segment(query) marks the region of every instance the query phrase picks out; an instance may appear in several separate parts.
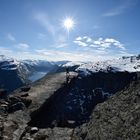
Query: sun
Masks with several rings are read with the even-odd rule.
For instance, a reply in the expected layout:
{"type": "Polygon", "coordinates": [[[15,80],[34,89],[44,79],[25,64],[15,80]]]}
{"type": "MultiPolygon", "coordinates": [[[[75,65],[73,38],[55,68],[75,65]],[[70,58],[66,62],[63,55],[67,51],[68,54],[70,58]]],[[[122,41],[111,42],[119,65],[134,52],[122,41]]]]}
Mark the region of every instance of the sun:
{"type": "Polygon", "coordinates": [[[64,28],[69,32],[72,28],[73,30],[74,24],[75,24],[73,19],[71,18],[67,18],[63,20],[63,24],[64,28]]]}

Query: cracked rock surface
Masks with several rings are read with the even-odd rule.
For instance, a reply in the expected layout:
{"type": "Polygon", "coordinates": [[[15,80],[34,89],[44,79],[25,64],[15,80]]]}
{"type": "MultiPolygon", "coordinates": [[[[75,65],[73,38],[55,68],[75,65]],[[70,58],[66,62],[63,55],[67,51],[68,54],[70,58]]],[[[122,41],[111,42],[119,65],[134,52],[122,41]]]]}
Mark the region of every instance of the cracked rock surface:
{"type": "Polygon", "coordinates": [[[139,140],[140,138],[140,81],[136,81],[138,82],[133,82],[130,86],[120,92],[117,93],[111,97],[105,102],[97,105],[92,113],[91,119],[88,123],[81,126],[80,131],[76,134],[76,138],[77,140],[81,139],[88,140],[112,140],[116,139],[123,140],[139,140]]]}

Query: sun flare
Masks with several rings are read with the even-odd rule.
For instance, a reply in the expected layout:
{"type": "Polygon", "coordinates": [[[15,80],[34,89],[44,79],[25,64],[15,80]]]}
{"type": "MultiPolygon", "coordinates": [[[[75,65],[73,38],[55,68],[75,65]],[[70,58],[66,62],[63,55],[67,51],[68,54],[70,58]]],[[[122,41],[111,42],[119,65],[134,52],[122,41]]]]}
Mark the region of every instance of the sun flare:
{"type": "Polygon", "coordinates": [[[68,18],[64,19],[63,23],[64,29],[65,27],[68,32],[70,30],[73,29],[75,23],[74,22],[72,18],[68,18]]]}

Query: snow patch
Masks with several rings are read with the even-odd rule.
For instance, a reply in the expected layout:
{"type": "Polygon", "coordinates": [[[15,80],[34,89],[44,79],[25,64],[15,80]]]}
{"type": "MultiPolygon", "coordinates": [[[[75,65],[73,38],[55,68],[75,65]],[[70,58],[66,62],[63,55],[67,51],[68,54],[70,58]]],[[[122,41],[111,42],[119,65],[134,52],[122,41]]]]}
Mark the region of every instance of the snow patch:
{"type": "Polygon", "coordinates": [[[77,71],[82,75],[87,76],[91,74],[91,73],[104,72],[108,73],[109,72],[125,72],[123,71],[132,72],[136,72],[140,71],[140,55],[137,56],[123,57],[122,58],[110,60],[97,62],[91,62],[80,65],[76,70],[77,71]]]}

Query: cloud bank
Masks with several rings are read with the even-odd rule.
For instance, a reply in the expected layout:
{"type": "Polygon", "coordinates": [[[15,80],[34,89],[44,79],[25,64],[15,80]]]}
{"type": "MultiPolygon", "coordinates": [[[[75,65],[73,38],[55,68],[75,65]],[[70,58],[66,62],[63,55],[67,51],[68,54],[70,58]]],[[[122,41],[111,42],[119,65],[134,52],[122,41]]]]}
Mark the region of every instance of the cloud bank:
{"type": "Polygon", "coordinates": [[[81,36],[77,37],[74,41],[74,43],[78,45],[78,46],[85,47],[94,48],[95,50],[95,48],[99,50],[104,50],[115,47],[116,48],[121,50],[125,50],[125,48],[123,44],[119,41],[115,39],[111,38],[99,38],[95,40],[96,39],[91,39],[90,37],[86,36],[82,37],[81,36]]]}
{"type": "Polygon", "coordinates": [[[20,44],[16,44],[15,47],[22,50],[30,48],[30,46],[26,43],[18,43],[20,44]]]}

